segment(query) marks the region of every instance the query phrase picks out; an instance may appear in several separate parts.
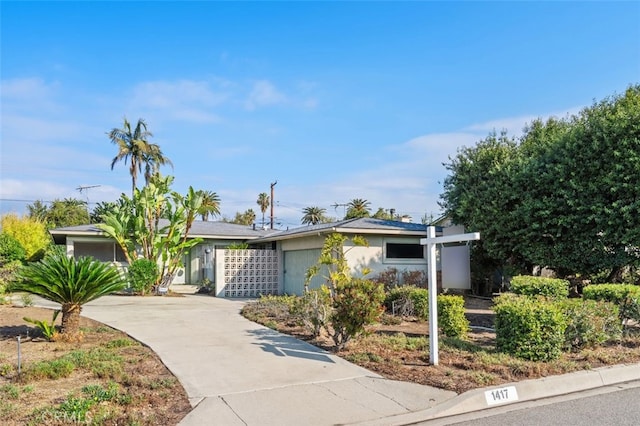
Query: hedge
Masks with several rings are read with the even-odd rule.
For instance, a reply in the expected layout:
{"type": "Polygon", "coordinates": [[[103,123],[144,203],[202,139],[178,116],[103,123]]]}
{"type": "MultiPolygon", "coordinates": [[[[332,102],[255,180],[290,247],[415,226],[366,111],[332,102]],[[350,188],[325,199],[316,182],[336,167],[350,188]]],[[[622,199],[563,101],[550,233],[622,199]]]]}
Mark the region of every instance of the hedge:
{"type": "Polygon", "coordinates": [[[454,295],[447,295],[443,294],[437,296],[438,308],[438,323],[441,333],[448,337],[461,338],[465,338],[469,329],[469,322],[465,316],[464,299],[462,296],[454,295]]]}
{"type": "Polygon", "coordinates": [[[585,299],[611,302],[617,305],[619,309],[619,318],[624,325],[630,319],[640,321],[640,287],[628,284],[596,284],[584,287],[583,292],[583,296],[585,299]]]}
{"type": "Polygon", "coordinates": [[[542,296],[556,298],[566,298],[569,294],[569,282],[566,280],[542,277],[534,276],[516,276],[511,279],[510,290],[515,294],[531,296],[542,296]]]}
{"type": "Polygon", "coordinates": [[[558,305],[553,303],[545,303],[544,299],[529,297],[509,297],[501,300],[494,306],[497,350],[508,353],[517,357],[534,361],[546,361],[556,359],[561,355],[565,340],[565,332],[567,325],[564,314],[558,305]]]}

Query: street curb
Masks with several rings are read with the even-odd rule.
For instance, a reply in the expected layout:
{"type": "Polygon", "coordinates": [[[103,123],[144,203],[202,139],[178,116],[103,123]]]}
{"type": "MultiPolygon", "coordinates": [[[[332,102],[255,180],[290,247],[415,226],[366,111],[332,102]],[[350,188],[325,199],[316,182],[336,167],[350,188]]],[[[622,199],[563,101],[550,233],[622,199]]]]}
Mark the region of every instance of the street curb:
{"type": "Polygon", "coordinates": [[[564,395],[625,382],[640,380],[640,363],[636,364],[608,366],[590,370],[586,370],[562,375],[522,381],[468,391],[432,408],[414,412],[362,422],[353,423],[349,425],[386,426],[399,426],[406,425],[483,410],[491,408],[564,395]],[[489,404],[487,395],[493,391],[513,387],[517,390],[517,399],[489,404]]]}

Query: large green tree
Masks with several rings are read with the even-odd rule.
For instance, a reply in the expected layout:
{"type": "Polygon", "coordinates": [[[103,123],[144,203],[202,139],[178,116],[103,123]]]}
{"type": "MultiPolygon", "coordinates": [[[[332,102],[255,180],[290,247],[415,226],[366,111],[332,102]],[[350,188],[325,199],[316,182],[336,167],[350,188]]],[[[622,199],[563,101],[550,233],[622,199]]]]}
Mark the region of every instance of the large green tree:
{"type": "Polygon", "coordinates": [[[539,132],[530,131],[523,141],[523,150],[534,138],[543,139],[534,142],[540,149],[538,155],[532,156],[522,171],[521,182],[527,189],[520,214],[527,225],[517,236],[529,243],[523,246],[523,253],[533,262],[554,268],[564,274],[578,273],[588,275],[606,271],[610,280],[617,280],[624,266],[639,265],[640,254],[640,86],[632,86],[622,95],[609,97],[584,109],[576,116],[561,123],[547,122],[539,132]]]}
{"type": "Polygon", "coordinates": [[[256,218],[256,214],[253,209],[248,209],[244,212],[237,212],[232,220],[224,219],[222,220],[229,223],[244,225],[251,225],[255,222],[256,218]]]}
{"type": "Polygon", "coordinates": [[[125,284],[119,271],[115,267],[88,257],[77,259],[68,256],[63,248],[58,247],[40,261],[28,265],[19,271],[18,275],[19,281],[12,285],[12,291],[23,291],[37,295],[61,305],[62,319],[61,334],[71,341],[76,341],[81,337],[80,330],[80,313],[84,304],[103,296],[122,289],[125,284]]]}
{"type": "Polygon", "coordinates": [[[92,210],[90,214],[90,223],[94,224],[103,222],[103,216],[110,213],[114,212],[118,205],[117,202],[108,202],[98,202],[92,210]]]}
{"type": "Polygon", "coordinates": [[[510,263],[530,267],[534,265],[550,267],[563,276],[574,274],[586,276],[607,272],[610,280],[618,279],[624,267],[640,265],[640,85],[630,86],[623,95],[616,95],[595,103],[574,116],[562,119],[536,120],[525,131],[519,141],[500,135],[492,134],[472,148],[463,148],[445,165],[450,174],[445,179],[441,205],[456,223],[462,224],[470,230],[482,232],[481,247],[489,257],[501,264],[510,263]]]}
{"type": "Polygon", "coordinates": [[[148,129],[146,122],[142,119],[138,119],[136,125],[132,130],[131,123],[124,117],[123,128],[114,128],[107,133],[112,143],[118,147],[118,151],[111,164],[112,171],[117,163],[121,161],[129,164],[129,170],[132,180],[132,197],[136,189],[138,174],[145,170],[145,179],[150,179],[152,175],[158,173],[159,167],[165,164],[171,164],[170,160],[164,156],[159,146],[148,141],[153,135],[148,129]]]}
{"type": "Polygon", "coordinates": [[[314,225],[327,222],[327,218],[325,215],[326,209],[319,207],[313,206],[303,208],[303,216],[301,220],[302,224],[314,225]]]}
{"type": "Polygon", "coordinates": [[[51,228],[56,228],[81,225],[86,224],[90,222],[90,216],[87,207],[87,202],[83,200],[72,198],[66,198],[62,200],[57,199],[52,202],[45,216],[47,225],[51,228]]]}

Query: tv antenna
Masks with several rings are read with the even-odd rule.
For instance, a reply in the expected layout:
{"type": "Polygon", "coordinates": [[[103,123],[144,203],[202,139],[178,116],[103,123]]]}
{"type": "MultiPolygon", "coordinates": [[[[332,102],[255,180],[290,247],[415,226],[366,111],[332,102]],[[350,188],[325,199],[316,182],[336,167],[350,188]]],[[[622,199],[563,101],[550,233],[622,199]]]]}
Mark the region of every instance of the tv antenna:
{"type": "Polygon", "coordinates": [[[340,203],[336,202],[330,207],[333,207],[336,212],[338,207],[343,207],[343,216],[346,216],[346,207],[350,204],[346,203],[340,203]]]}
{"type": "Polygon", "coordinates": [[[101,187],[101,185],[90,185],[86,186],[79,186],[75,189],[78,190],[80,194],[82,194],[84,190],[86,196],[87,204],[88,205],[89,203],[88,190],[94,188],[101,187]]]}

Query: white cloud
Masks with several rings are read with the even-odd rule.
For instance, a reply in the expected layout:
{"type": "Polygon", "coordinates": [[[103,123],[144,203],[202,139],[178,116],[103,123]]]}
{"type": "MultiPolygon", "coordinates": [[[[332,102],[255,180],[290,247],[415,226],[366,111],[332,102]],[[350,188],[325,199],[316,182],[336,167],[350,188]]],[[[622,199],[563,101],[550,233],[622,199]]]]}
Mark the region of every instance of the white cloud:
{"type": "Polygon", "coordinates": [[[559,111],[540,115],[528,115],[516,117],[511,117],[489,121],[484,123],[475,124],[468,126],[465,130],[476,132],[481,132],[488,133],[494,131],[499,132],[506,129],[510,135],[518,136],[522,135],[524,128],[536,119],[540,119],[544,121],[552,117],[563,119],[567,117],[578,113],[583,107],[574,107],[563,111],[559,111]]]}
{"type": "Polygon", "coordinates": [[[248,98],[245,103],[245,108],[251,111],[264,106],[280,104],[287,102],[287,97],[282,93],[270,82],[266,80],[259,80],[254,83],[248,98]]]}
{"type": "MultiPolygon", "coordinates": [[[[228,100],[230,95],[224,90],[216,90],[211,87],[213,83],[206,81],[179,80],[175,82],[163,81],[143,82],[134,87],[133,96],[128,107],[132,110],[154,111],[169,119],[200,123],[215,123],[220,121],[220,116],[213,110],[228,100]]],[[[220,86],[225,86],[225,82],[221,82],[220,86]]]]}

